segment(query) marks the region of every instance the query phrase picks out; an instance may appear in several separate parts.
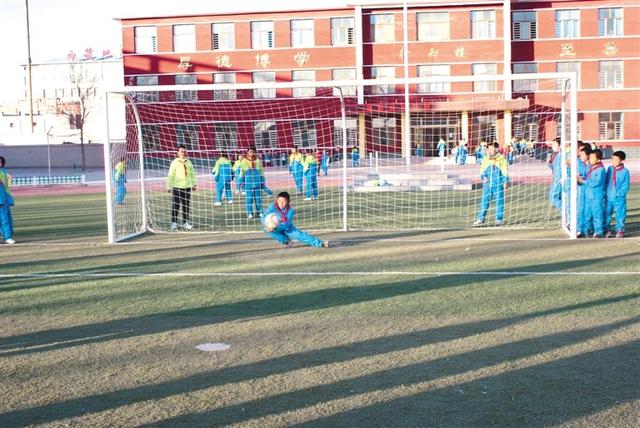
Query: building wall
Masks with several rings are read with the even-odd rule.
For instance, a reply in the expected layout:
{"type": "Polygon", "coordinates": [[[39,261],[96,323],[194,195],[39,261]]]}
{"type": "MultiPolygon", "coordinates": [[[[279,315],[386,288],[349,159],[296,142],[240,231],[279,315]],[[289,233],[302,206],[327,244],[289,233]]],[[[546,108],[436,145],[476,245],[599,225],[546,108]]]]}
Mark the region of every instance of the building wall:
{"type": "MultiPolygon", "coordinates": [[[[28,145],[0,146],[0,155],[6,158],[7,162],[7,166],[10,170],[18,168],[48,168],[50,158],[52,168],[81,168],[81,150],[79,145],[74,144],[54,145],[32,144],[28,145]]],[[[94,144],[92,145],[85,145],[86,168],[104,168],[103,144],[94,144]]]]}
{"type": "MultiPolygon", "coordinates": [[[[196,73],[198,83],[212,83],[214,72],[236,72],[236,83],[250,83],[254,71],[275,71],[277,81],[291,81],[292,70],[315,69],[317,80],[330,80],[332,68],[356,67],[356,49],[363,49],[362,70],[365,78],[370,77],[373,66],[393,66],[397,77],[403,76],[402,8],[363,8],[363,46],[331,46],[331,17],[356,16],[354,8],[279,13],[256,13],[137,19],[122,19],[125,84],[133,84],[130,78],[140,75],[158,75],[160,85],[174,84],[175,75],[186,71],[180,67],[186,56],[189,66],[187,72],[196,73]],[[314,47],[291,48],[290,19],[314,18],[314,47]],[[251,49],[250,23],[256,20],[274,20],[274,48],[261,50],[251,49]],[[213,51],[211,44],[211,25],[215,22],[235,22],[235,49],[230,51],[213,51]],[[371,42],[369,17],[376,13],[394,14],[394,40],[389,42],[371,42]],[[173,52],[172,24],[191,23],[196,25],[196,52],[173,52]],[[134,28],[140,25],[156,25],[158,52],[151,54],[135,54],[134,28]],[[307,63],[296,63],[296,55],[302,52],[308,55],[307,63]],[[259,57],[268,54],[268,61],[260,65],[259,57]]],[[[537,39],[523,41],[511,40],[512,64],[534,62],[540,72],[556,72],[557,62],[576,61],[580,62],[580,80],[578,102],[581,138],[599,142],[599,112],[623,112],[623,137],[617,140],[602,140],[601,144],[640,145],[640,9],[637,1],[559,1],[544,2],[512,2],[512,12],[530,10],[537,12],[537,39]],[[603,7],[623,7],[623,36],[598,37],[598,9],[603,7]],[[555,37],[555,19],[556,9],[580,9],[580,34],[578,38],[562,39],[555,37]],[[600,89],[599,84],[600,61],[623,60],[623,87],[618,89],[600,89]]],[[[432,6],[411,6],[408,16],[409,50],[409,77],[417,76],[418,65],[437,64],[450,64],[452,75],[471,75],[473,63],[495,63],[498,74],[503,73],[503,2],[476,4],[470,0],[453,6],[449,3],[434,1],[432,6]],[[429,42],[418,41],[417,12],[447,11],[450,17],[449,40],[429,42]],[[471,10],[495,10],[495,38],[477,40],[471,39],[471,10]]],[[[446,98],[452,100],[477,97],[469,83],[453,83],[452,94],[446,94],[446,98]]],[[[557,89],[541,88],[534,94],[523,94],[539,102],[557,97],[557,89]]],[[[555,136],[555,129],[550,126],[544,137],[549,140],[555,136]]],[[[387,97],[388,101],[393,102],[402,97],[387,97]]],[[[289,96],[289,92],[281,91],[277,96],[289,96]]],[[[166,94],[164,99],[171,100],[171,94],[166,94]]]]}

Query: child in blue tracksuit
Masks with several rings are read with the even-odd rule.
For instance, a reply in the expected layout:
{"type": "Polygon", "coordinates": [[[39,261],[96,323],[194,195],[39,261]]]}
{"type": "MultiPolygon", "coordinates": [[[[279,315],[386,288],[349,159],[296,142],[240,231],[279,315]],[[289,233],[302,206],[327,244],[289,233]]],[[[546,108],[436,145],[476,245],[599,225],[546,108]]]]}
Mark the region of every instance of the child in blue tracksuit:
{"type": "Polygon", "coordinates": [[[446,150],[447,146],[446,141],[442,138],[439,139],[439,140],[436,148],[438,152],[438,156],[441,158],[444,158],[446,154],[446,150]]]}
{"type": "Polygon", "coordinates": [[[10,207],[14,205],[14,201],[10,191],[10,178],[5,168],[6,161],[4,157],[0,156],[0,231],[4,240],[8,244],[13,244],[16,242],[13,238],[13,221],[10,207]]]}
{"type": "Polygon", "coordinates": [[[250,220],[256,216],[262,216],[262,188],[264,184],[264,176],[261,165],[260,159],[258,159],[254,148],[250,148],[247,153],[247,156],[243,160],[241,166],[241,175],[243,179],[246,196],[246,208],[247,216],[250,220]]]}
{"type": "Polygon", "coordinates": [[[488,144],[486,156],[484,158],[480,170],[483,183],[483,191],[480,208],[474,225],[477,226],[484,223],[491,199],[495,201],[495,225],[499,226],[503,224],[504,208],[504,191],[505,185],[509,182],[507,161],[503,155],[498,152],[499,144],[496,142],[488,144]]]}
{"type": "Polygon", "coordinates": [[[604,221],[603,215],[604,207],[604,195],[606,176],[606,172],[602,163],[602,152],[599,150],[593,150],[589,157],[590,166],[585,179],[578,179],[585,187],[585,229],[593,228],[594,233],[593,238],[602,238],[604,221]]]}
{"type": "Polygon", "coordinates": [[[222,197],[224,192],[228,204],[231,205],[233,202],[233,198],[231,188],[231,183],[233,176],[232,166],[226,154],[222,153],[214,165],[212,173],[216,184],[216,199],[215,206],[220,206],[222,203],[222,197]]]}
{"type": "Polygon", "coordinates": [[[289,247],[292,245],[292,239],[298,240],[304,244],[315,247],[320,247],[329,248],[329,241],[323,241],[316,237],[306,232],[299,230],[293,225],[293,221],[295,213],[294,209],[290,206],[290,196],[288,192],[282,192],[278,194],[275,202],[269,206],[261,220],[265,231],[269,236],[282,244],[289,247]],[[274,214],[279,218],[280,222],[276,228],[272,230],[268,230],[264,224],[266,217],[270,214],[274,214]]]}
{"type": "MultiPolygon", "coordinates": [[[[578,179],[577,194],[577,237],[585,237],[588,233],[586,226],[586,214],[585,205],[586,201],[585,194],[585,187],[582,181],[586,180],[587,175],[590,167],[589,158],[591,151],[590,145],[579,143],[579,149],[578,153],[579,157],[577,161],[577,175],[578,179]]],[[[567,180],[566,184],[568,188],[567,192],[569,195],[570,187],[570,180],[567,180]]],[[[570,178],[570,169],[567,173],[570,178]]]]}
{"type": "Polygon", "coordinates": [[[360,155],[359,151],[357,147],[354,147],[351,152],[352,166],[353,167],[359,167],[359,163],[360,155]]]}
{"type": "Polygon", "coordinates": [[[561,181],[562,177],[562,157],[560,151],[560,142],[558,138],[551,143],[552,147],[552,152],[549,158],[549,166],[552,171],[552,181],[549,192],[549,203],[560,211],[562,208],[562,185],[561,181]]]}
{"type": "Polygon", "coordinates": [[[318,166],[317,161],[315,157],[312,153],[307,153],[304,160],[304,175],[306,182],[306,187],[305,200],[317,200],[319,192],[318,191],[318,183],[317,179],[318,171],[318,166]]]}
{"type": "Polygon", "coordinates": [[[321,169],[324,175],[327,176],[328,174],[328,170],[329,166],[330,158],[327,152],[323,151],[321,159],[321,169]]]}
{"type": "Polygon", "coordinates": [[[297,194],[302,194],[303,186],[303,165],[304,159],[302,154],[295,148],[293,148],[291,154],[289,157],[289,172],[292,174],[296,188],[297,194]]]}
{"type": "Polygon", "coordinates": [[[244,191],[244,187],[243,178],[241,175],[241,167],[244,159],[244,155],[240,154],[237,158],[233,165],[233,176],[235,177],[236,185],[235,183],[236,188],[235,192],[237,195],[240,191],[244,191]]]}
{"type": "Polygon", "coordinates": [[[485,144],[487,143],[482,142],[477,146],[476,151],[476,164],[482,165],[482,160],[484,156],[485,150],[485,144]]]}
{"type": "Polygon", "coordinates": [[[127,193],[125,183],[126,185],[126,162],[125,158],[121,158],[120,162],[115,166],[114,171],[114,182],[116,186],[115,204],[120,205],[124,205],[124,199],[127,193]]]}
{"type": "Polygon", "coordinates": [[[461,165],[465,165],[468,152],[464,141],[461,141],[458,146],[457,149],[455,159],[455,163],[461,165]]]}
{"type": "Polygon", "coordinates": [[[624,233],[626,216],[626,195],[630,186],[630,179],[629,170],[625,168],[624,163],[627,155],[622,151],[615,151],[612,156],[612,165],[607,169],[606,178],[606,203],[604,217],[604,225],[603,230],[607,238],[612,236],[610,228],[612,213],[615,213],[616,222],[615,224],[616,238],[622,238],[624,233]]]}

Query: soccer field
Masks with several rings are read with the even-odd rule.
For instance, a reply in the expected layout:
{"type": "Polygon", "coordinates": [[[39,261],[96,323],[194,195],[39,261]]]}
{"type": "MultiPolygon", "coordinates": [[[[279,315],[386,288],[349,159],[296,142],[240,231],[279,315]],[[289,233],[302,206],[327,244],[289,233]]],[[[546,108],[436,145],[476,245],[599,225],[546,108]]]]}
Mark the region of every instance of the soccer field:
{"type": "Polygon", "coordinates": [[[466,230],[320,233],[336,244],[330,250],[299,246],[286,250],[261,234],[166,234],[146,236],[124,244],[107,245],[104,194],[34,196],[20,197],[15,212],[17,246],[0,246],[0,426],[286,426],[415,427],[438,426],[586,426],[637,427],[640,422],[640,202],[637,191],[630,194],[627,237],[621,240],[568,240],[561,230],[470,229],[466,230]],[[229,350],[209,353],[195,347],[208,342],[230,344],[229,350]]]}

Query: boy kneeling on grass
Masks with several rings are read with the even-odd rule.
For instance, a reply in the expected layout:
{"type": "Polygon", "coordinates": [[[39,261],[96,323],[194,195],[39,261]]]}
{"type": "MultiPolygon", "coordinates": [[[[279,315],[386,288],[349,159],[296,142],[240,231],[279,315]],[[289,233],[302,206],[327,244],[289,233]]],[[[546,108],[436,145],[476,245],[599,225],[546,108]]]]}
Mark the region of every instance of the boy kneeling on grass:
{"type": "Polygon", "coordinates": [[[280,192],[277,196],[275,202],[268,207],[261,219],[265,231],[269,236],[287,247],[293,246],[292,240],[294,239],[310,246],[329,248],[329,241],[323,241],[316,237],[306,232],[300,230],[295,227],[293,223],[295,212],[290,203],[290,196],[288,192],[280,192]],[[270,214],[276,215],[279,221],[278,225],[273,229],[269,229],[265,223],[270,214]]]}

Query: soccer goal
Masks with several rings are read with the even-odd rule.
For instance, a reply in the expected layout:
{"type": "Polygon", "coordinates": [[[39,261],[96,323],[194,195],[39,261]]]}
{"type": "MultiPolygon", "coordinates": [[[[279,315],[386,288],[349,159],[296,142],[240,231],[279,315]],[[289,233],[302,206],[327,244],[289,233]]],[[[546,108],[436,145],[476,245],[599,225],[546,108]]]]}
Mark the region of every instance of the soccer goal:
{"type": "MultiPolygon", "coordinates": [[[[197,176],[197,190],[189,191],[189,233],[260,231],[259,215],[274,199],[268,193],[286,191],[291,194],[299,227],[311,230],[427,230],[487,227],[543,229],[564,228],[569,236],[575,238],[577,133],[576,88],[573,73],[515,74],[508,79],[496,75],[336,81],[131,87],[107,94],[108,142],[105,147],[109,242],[121,241],[146,232],[163,233],[171,231],[172,197],[167,188],[167,175],[179,145],[184,146],[197,176]],[[259,200],[248,207],[242,169],[233,167],[251,146],[256,150],[264,178],[259,200]],[[225,155],[232,171],[229,194],[212,173],[217,160],[225,155]],[[561,156],[561,195],[552,195],[552,159],[561,156]],[[549,143],[559,138],[560,150],[554,153],[549,143]]],[[[184,213],[178,213],[178,232],[183,230],[184,213]]]]}

